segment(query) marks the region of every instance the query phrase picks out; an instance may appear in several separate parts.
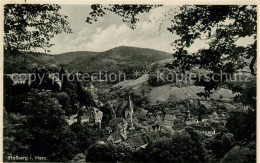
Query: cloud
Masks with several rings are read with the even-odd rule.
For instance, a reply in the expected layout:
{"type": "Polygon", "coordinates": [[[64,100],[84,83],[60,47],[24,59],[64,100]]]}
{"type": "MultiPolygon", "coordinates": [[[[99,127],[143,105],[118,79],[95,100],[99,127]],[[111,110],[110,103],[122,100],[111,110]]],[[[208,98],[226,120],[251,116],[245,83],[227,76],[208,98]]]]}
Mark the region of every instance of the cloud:
{"type": "Polygon", "coordinates": [[[170,51],[171,49],[170,43],[173,41],[172,35],[166,30],[167,34],[163,33],[160,34],[154,23],[145,21],[139,24],[135,30],[130,29],[127,24],[117,25],[113,24],[104,29],[102,28],[98,28],[94,29],[90,28],[83,28],[79,33],[70,35],[56,39],[54,43],[56,47],[51,50],[63,52],[74,51],[103,51],[108,50],[115,47],[124,45],[127,46],[132,46],[148,48],[160,50],[165,51],[170,51]]]}
{"type": "Polygon", "coordinates": [[[88,24],[82,25],[80,21],[76,21],[77,18],[75,12],[71,16],[72,22],[72,27],[76,27],[77,23],[82,26],[79,31],[79,27],[75,30],[76,32],[72,34],[61,34],[55,37],[52,41],[55,45],[51,48],[52,54],[57,54],[72,51],[105,51],[118,46],[131,46],[147,48],[171,52],[173,48],[170,44],[173,42],[176,36],[170,33],[165,26],[163,30],[159,32],[159,24],[154,18],[169,9],[170,8],[157,8],[153,10],[150,13],[139,16],[140,20],[137,24],[137,28],[134,30],[130,29],[129,25],[121,21],[121,18],[109,13],[102,19],[95,23],[90,25],[88,24]],[[111,18],[118,18],[116,20],[111,18]],[[73,16],[74,14],[75,18],[73,16]]]}
{"type": "MultiPolygon", "coordinates": [[[[174,47],[171,46],[171,43],[179,37],[170,33],[167,29],[171,24],[170,18],[164,15],[171,14],[175,6],[165,6],[163,7],[157,8],[148,13],[139,16],[140,21],[138,22],[135,30],[130,29],[129,25],[121,21],[121,18],[111,13],[109,13],[100,20],[92,24],[83,24],[79,16],[85,17],[86,15],[79,13],[75,14],[79,11],[74,10],[71,15],[72,25],[75,29],[73,34],[61,34],[53,39],[52,43],[56,44],[51,48],[52,54],[56,54],[68,52],[73,51],[95,51],[99,52],[108,50],[115,47],[122,46],[133,46],[137,47],[148,48],[169,52],[173,52],[174,47]],[[159,26],[162,21],[163,23],[161,30],[159,32],[159,26]]],[[[195,51],[206,45],[200,41],[195,42],[190,49],[190,51],[195,51]]]]}

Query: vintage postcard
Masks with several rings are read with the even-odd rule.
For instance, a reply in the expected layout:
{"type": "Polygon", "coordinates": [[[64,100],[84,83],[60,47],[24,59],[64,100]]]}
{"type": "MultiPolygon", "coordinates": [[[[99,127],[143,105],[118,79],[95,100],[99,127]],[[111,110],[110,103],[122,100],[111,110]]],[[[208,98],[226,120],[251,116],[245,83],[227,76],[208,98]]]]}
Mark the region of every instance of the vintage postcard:
{"type": "Polygon", "coordinates": [[[3,46],[1,53],[1,90],[2,146],[2,162],[170,162],[257,162],[257,95],[257,25],[258,5],[257,1],[185,1],[181,2],[145,1],[48,1],[6,1],[1,2],[1,41],[3,46]]]}

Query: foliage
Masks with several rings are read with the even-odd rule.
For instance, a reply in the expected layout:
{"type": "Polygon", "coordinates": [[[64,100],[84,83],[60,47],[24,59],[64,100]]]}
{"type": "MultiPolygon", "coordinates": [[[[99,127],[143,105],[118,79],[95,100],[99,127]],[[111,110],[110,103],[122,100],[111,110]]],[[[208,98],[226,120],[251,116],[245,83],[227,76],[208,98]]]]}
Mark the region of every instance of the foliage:
{"type": "Polygon", "coordinates": [[[31,146],[30,142],[33,138],[33,136],[28,128],[24,128],[28,121],[26,117],[27,116],[22,115],[18,113],[12,113],[8,114],[4,110],[4,116],[3,141],[3,147],[4,155],[3,153],[4,158],[3,159],[7,161],[7,157],[11,155],[21,155],[26,156],[30,154],[30,150],[31,146]]]}
{"type": "Polygon", "coordinates": [[[256,80],[254,79],[249,82],[241,83],[229,83],[228,86],[235,92],[239,92],[239,93],[235,98],[234,100],[243,104],[245,111],[237,111],[231,112],[229,117],[227,121],[227,129],[233,134],[236,141],[243,145],[254,142],[256,139],[256,109],[257,111],[256,102],[256,80]]]}
{"type": "Polygon", "coordinates": [[[57,66],[53,63],[55,63],[55,61],[48,60],[48,63],[46,59],[49,55],[41,53],[29,53],[23,52],[22,54],[18,53],[14,53],[17,55],[10,55],[10,53],[5,52],[4,55],[4,72],[5,74],[20,73],[32,73],[35,68],[40,67],[46,67],[49,71],[56,72],[59,70],[57,66]]]}
{"type": "Polygon", "coordinates": [[[239,93],[235,96],[234,100],[235,102],[242,103],[246,109],[253,111],[256,111],[256,78],[254,78],[249,81],[243,82],[231,82],[227,83],[227,86],[234,92],[239,93]]]}
{"type": "Polygon", "coordinates": [[[61,7],[58,5],[53,5],[47,4],[43,5],[35,4],[8,4],[4,6],[4,40],[5,44],[4,46],[5,50],[11,53],[16,52],[23,51],[31,51],[34,49],[44,49],[48,48],[52,46],[50,43],[50,39],[56,35],[64,31],[70,34],[71,29],[67,20],[67,16],[63,16],[59,11],[61,7]]]}
{"type": "Polygon", "coordinates": [[[208,139],[207,139],[204,141],[206,145],[206,149],[211,151],[213,155],[213,159],[214,158],[217,160],[219,160],[223,158],[225,154],[235,146],[235,141],[232,134],[228,133],[225,133],[221,132],[208,139]]]}
{"type": "Polygon", "coordinates": [[[193,162],[200,162],[204,161],[205,157],[205,152],[201,141],[201,137],[195,130],[191,128],[187,128],[186,130],[180,133],[175,133],[170,137],[163,137],[158,140],[156,140],[147,146],[144,152],[145,159],[155,161],[167,161],[182,162],[186,161],[193,162]]]}
{"type": "Polygon", "coordinates": [[[77,141],[77,149],[81,152],[83,153],[89,147],[97,141],[98,141],[104,137],[104,133],[101,131],[91,128],[87,127],[86,125],[74,123],[70,127],[71,130],[76,136],[75,140],[77,141]]]}
{"type": "Polygon", "coordinates": [[[198,66],[212,71],[209,75],[211,80],[203,80],[197,81],[197,85],[205,86],[205,94],[209,95],[211,90],[217,88],[221,82],[225,82],[228,78],[221,74],[221,72],[233,75],[237,70],[246,66],[246,59],[251,59],[250,67],[252,74],[255,74],[254,67],[256,56],[256,6],[201,6],[180,6],[178,11],[172,20],[172,25],[168,29],[169,31],[178,35],[181,39],[175,40],[175,50],[174,56],[176,60],[170,67],[181,65],[182,70],[190,70],[192,66],[198,66]],[[189,48],[196,39],[205,39],[209,41],[209,48],[201,49],[195,53],[191,54],[188,54],[186,48],[189,48]],[[251,37],[254,41],[254,43],[244,47],[236,45],[236,40],[243,37],[251,37]],[[214,74],[215,80],[212,79],[214,74]]]}
{"type": "Polygon", "coordinates": [[[102,144],[100,143],[95,143],[86,150],[86,160],[89,161],[103,161],[107,162],[122,161],[126,161],[133,160],[132,154],[133,152],[131,149],[123,144],[116,145],[111,143],[102,144]]]}
{"type": "MultiPolygon", "coordinates": [[[[28,83],[24,84],[12,85],[13,81],[7,76],[5,76],[5,102],[4,104],[6,109],[4,129],[4,135],[5,133],[4,142],[6,147],[4,151],[5,153],[5,159],[9,154],[44,156],[50,161],[67,161],[72,159],[76,153],[83,152],[85,151],[87,147],[96,142],[99,138],[104,136],[101,132],[83,127],[76,131],[72,128],[70,128],[65,120],[65,114],[68,115],[74,114],[78,110],[78,106],[76,106],[76,110],[71,106],[79,104],[77,95],[80,95],[77,89],[79,82],[75,81],[69,81],[66,88],[62,92],[56,91],[52,91],[53,85],[51,84],[46,84],[42,86],[39,84],[39,80],[34,81],[33,85],[29,87],[28,83]],[[69,96],[73,96],[76,95],[73,99],[69,96]],[[37,89],[30,88],[32,87],[37,89]]],[[[47,69],[40,69],[39,73],[47,75],[48,73],[47,69]]],[[[47,83],[51,80],[47,77],[43,79],[43,83],[47,83]]],[[[84,87],[82,88],[85,92],[84,87]]]]}
{"type": "Polygon", "coordinates": [[[136,25],[136,24],[139,20],[136,16],[140,13],[148,12],[153,8],[160,6],[161,5],[110,5],[106,6],[100,5],[91,5],[92,12],[89,15],[86,20],[87,23],[91,24],[95,21],[97,21],[99,17],[103,17],[101,16],[105,15],[105,11],[109,11],[121,17],[122,17],[122,21],[125,22],[129,23],[131,28],[134,29],[136,25]]]}
{"type": "Polygon", "coordinates": [[[11,78],[7,76],[4,76],[4,103],[5,109],[9,114],[9,112],[18,113],[24,113],[25,111],[23,105],[24,107],[24,103],[23,102],[28,99],[28,93],[31,89],[28,84],[29,83],[13,85],[13,82],[11,78]]]}
{"type": "Polygon", "coordinates": [[[250,111],[248,112],[234,111],[236,112],[231,112],[229,117],[227,121],[227,128],[234,136],[235,140],[237,140],[240,144],[244,145],[251,142],[256,140],[256,116],[255,112],[250,111]]]}
{"type": "Polygon", "coordinates": [[[52,77],[48,76],[50,75],[48,71],[44,66],[43,68],[37,69],[39,68],[34,69],[34,72],[31,77],[32,82],[31,85],[32,88],[44,90],[51,90],[55,92],[59,91],[60,89],[60,87],[56,81],[54,76],[56,75],[54,74],[51,75],[55,75],[52,77]]]}
{"type": "Polygon", "coordinates": [[[79,152],[76,147],[76,138],[69,128],[65,120],[65,111],[64,111],[56,98],[53,98],[53,94],[50,90],[44,91],[33,89],[28,93],[27,99],[20,103],[24,104],[21,109],[23,110],[22,114],[18,113],[12,113],[6,112],[5,116],[4,133],[5,135],[4,140],[6,147],[4,151],[6,157],[10,154],[15,154],[30,155],[47,157],[48,160],[59,161],[67,161],[71,159],[75,154],[79,152]]]}
{"type": "Polygon", "coordinates": [[[115,118],[114,117],[112,105],[109,103],[105,103],[104,106],[100,107],[100,111],[104,112],[103,113],[102,122],[102,127],[106,127],[111,119],[115,118]]]}
{"type": "MultiPolygon", "coordinates": [[[[255,65],[257,57],[256,49],[257,29],[257,11],[255,5],[227,5],[223,6],[213,5],[186,5],[175,8],[175,13],[168,15],[172,23],[168,30],[172,33],[178,35],[179,39],[174,40],[173,44],[175,47],[173,56],[175,59],[172,63],[167,65],[168,68],[174,69],[178,68],[183,72],[191,70],[194,66],[208,71],[207,76],[210,78],[197,78],[195,84],[201,86],[205,86],[205,92],[197,94],[206,98],[209,97],[213,89],[217,89],[224,83],[230,79],[239,70],[248,67],[252,75],[256,75],[255,65]],[[199,50],[194,53],[189,54],[187,50],[195,41],[201,39],[209,43],[208,47],[199,50]],[[253,43],[242,46],[237,45],[236,41],[244,37],[252,39],[253,43]],[[225,73],[229,74],[230,76],[225,76],[225,73]]],[[[235,84],[231,86],[233,91],[238,93],[235,100],[243,103],[248,112],[241,112],[233,113],[232,112],[227,124],[229,131],[234,134],[234,138],[241,143],[247,143],[251,140],[255,141],[256,129],[256,83],[251,81],[243,89],[243,85],[235,84]]],[[[96,14],[96,12],[91,12],[91,18],[94,15],[101,17],[104,13],[100,15],[96,14]]],[[[151,76],[150,83],[154,83],[153,81],[156,77],[151,76]]],[[[112,12],[116,13],[117,9],[115,6],[112,12]]],[[[140,7],[146,8],[150,6],[145,5],[140,7]]],[[[131,8],[128,8],[130,14],[132,12],[131,8]]],[[[100,8],[102,11],[102,6],[100,8]]]]}
{"type": "Polygon", "coordinates": [[[72,160],[71,162],[74,163],[85,163],[86,161],[85,155],[81,153],[80,153],[76,155],[75,156],[72,160]]]}
{"type": "Polygon", "coordinates": [[[92,106],[96,107],[97,106],[97,102],[94,100],[96,99],[95,95],[91,90],[87,89],[84,88],[81,82],[77,82],[77,90],[78,100],[80,104],[81,105],[85,105],[87,107],[92,106]]]}
{"type": "MultiPolygon", "coordinates": [[[[175,49],[174,56],[175,59],[172,64],[168,64],[167,67],[172,68],[180,68],[183,72],[186,70],[191,70],[192,67],[197,66],[212,71],[212,73],[209,73],[210,80],[202,79],[197,81],[197,85],[205,86],[205,95],[207,98],[210,94],[212,89],[217,89],[220,83],[224,82],[228,79],[221,75],[220,72],[229,73],[232,75],[235,71],[249,65],[252,74],[255,74],[254,66],[256,59],[256,6],[252,5],[250,6],[228,5],[224,6],[210,5],[205,5],[201,6],[197,5],[192,6],[188,5],[177,7],[174,14],[169,14],[172,24],[168,29],[171,33],[177,34],[180,38],[174,41],[175,49]],[[202,49],[192,54],[188,54],[187,49],[198,39],[203,39],[209,42],[209,48],[202,49]],[[235,43],[238,39],[244,37],[250,37],[255,41],[252,44],[244,46],[239,46],[235,43]],[[251,59],[251,63],[247,65],[246,59],[251,59]],[[216,75],[217,72],[220,75],[216,75]]],[[[105,14],[105,10],[111,11],[116,14],[126,19],[129,18],[129,14],[133,13],[131,19],[137,19],[136,16],[141,13],[142,10],[149,12],[153,8],[159,6],[145,5],[136,6],[132,5],[111,5],[107,8],[105,8],[101,5],[92,5],[92,11],[87,19],[87,22],[96,21],[105,14]]],[[[127,21],[130,25],[135,25],[136,21],[127,21]]]]}
{"type": "Polygon", "coordinates": [[[65,92],[56,92],[55,94],[55,91],[52,95],[52,97],[56,98],[61,106],[63,107],[61,108],[65,111],[65,115],[68,115],[66,116],[73,114],[74,112],[71,108],[70,103],[70,99],[67,93],[65,92]]]}
{"type": "MultiPolygon", "coordinates": [[[[27,127],[29,128],[31,133],[34,137],[34,139],[31,143],[31,154],[38,155],[42,155],[48,157],[49,160],[61,159],[61,155],[65,154],[59,153],[64,149],[65,151],[70,142],[65,140],[67,134],[69,134],[66,126],[67,124],[65,120],[65,111],[61,107],[57,99],[53,98],[51,91],[45,91],[33,90],[30,94],[29,92],[28,100],[25,105],[27,112],[26,114],[28,121],[27,127]],[[65,141],[65,143],[62,142],[65,141]]],[[[73,136],[68,136],[68,138],[73,140],[73,136]]],[[[70,154],[66,157],[72,157],[70,154]]]]}

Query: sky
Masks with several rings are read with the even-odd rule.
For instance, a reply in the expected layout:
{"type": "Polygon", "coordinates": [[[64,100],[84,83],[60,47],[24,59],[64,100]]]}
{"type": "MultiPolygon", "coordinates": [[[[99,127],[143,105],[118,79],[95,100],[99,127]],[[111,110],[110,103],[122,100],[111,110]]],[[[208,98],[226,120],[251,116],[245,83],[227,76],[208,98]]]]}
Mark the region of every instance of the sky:
{"type": "MultiPolygon", "coordinates": [[[[62,5],[60,12],[63,14],[68,16],[68,20],[71,26],[73,33],[70,34],[66,33],[62,33],[54,37],[51,41],[54,45],[50,50],[51,50],[50,54],[58,54],[67,52],[78,51],[91,51],[100,52],[104,51],[120,46],[130,46],[137,47],[154,49],[172,53],[174,48],[171,44],[175,39],[178,39],[178,36],[169,32],[166,28],[171,26],[171,21],[164,18],[165,13],[167,15],[174,12],[174,11],[177,6],[165,6],[153,9],[148,13],[137,15],[140,20],[137,24],[136,29],[132,30],[127,23],[123,22],[121,18],[113,13],[107,11],[105,15],[96,22],[89,24],[85,22],[86,19],[90,12],[91,12],[90,5],[62,5]],[[160,30],[159,30],[161,19],[165,20],[160,30]]],[[[197,40],[189,47],[188,52],[195,52],[199,49],[206,47],[208,47],[207,43],[201,40],[197,40]]],[[[240,44],[244,44],[247,40],[239,40],[240,44]]]]}
{"type": "MultiPolygon", "coordinates": [[[[85,23],[86,18],[91,10],[89,5],[62,5],[61,13],[68,16],[68,21],[70,22],[73,33],[70,34],[66,33],[62,33],[54,37],[51,41],[51,43],[56,44],[50,49],[52,54],[57,54],[74,51],[93,51],[100,52],[108,50],[115,47],[122,46],[132,46],[136,47],[147,48],[169,52],[173,52],[174,47],[170,44],[179,37],[170,33],[167,29],[171,23],[169,20],[164,21],[164,23],[161,27],[161,31],[159,28],[160,24],[158,20],[163,18],[164,13],[172,12],[177,6],[165,6],[154,9],[147,13],[139,15],[138,17],[140,20],[137,24],[136,29],[132,30],[127,23],[123,22],[120,17],[108,11],[105,16],[100,19],[92,24],[85,23]]],[[[191,46],[191,51],[195,51],[199,47],[196,45],[203,45],[199,42],[195,44],[192,48],[191,46]]]]}

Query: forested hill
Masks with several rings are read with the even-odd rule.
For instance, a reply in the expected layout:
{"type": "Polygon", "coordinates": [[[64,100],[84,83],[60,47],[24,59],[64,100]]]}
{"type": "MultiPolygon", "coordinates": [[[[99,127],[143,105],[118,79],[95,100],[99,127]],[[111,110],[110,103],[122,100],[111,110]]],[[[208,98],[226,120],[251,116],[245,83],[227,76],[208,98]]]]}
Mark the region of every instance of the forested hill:
{"type": "Polygon", "coordinates": [[[166,52],[149,49],[143,48],[121,46],[102,52],[95,52],[85,51],[69,52],[55,55],[41,54],[31,54],[29,53],[11,56],[6,54],[4,60],[4,73],[12,73],[31,72],[34,67],[44,66],[50,69],[55,70],[62,66],[66,68],[70,71],[82,71],[84,72],[104,70],[113,71],[123,70],[136,67],[137,68],[145,66],[154,62],[166,59],[172,58],[172,54],[166,52]]]}

